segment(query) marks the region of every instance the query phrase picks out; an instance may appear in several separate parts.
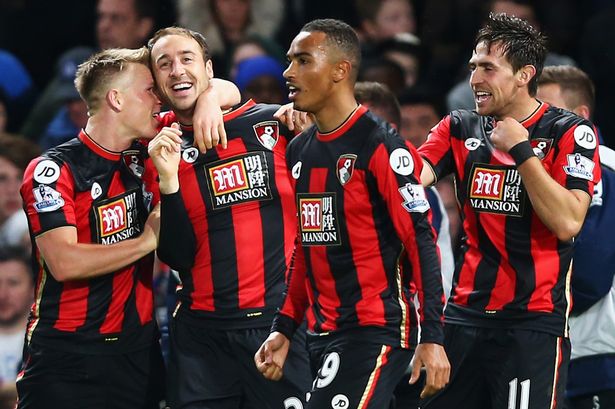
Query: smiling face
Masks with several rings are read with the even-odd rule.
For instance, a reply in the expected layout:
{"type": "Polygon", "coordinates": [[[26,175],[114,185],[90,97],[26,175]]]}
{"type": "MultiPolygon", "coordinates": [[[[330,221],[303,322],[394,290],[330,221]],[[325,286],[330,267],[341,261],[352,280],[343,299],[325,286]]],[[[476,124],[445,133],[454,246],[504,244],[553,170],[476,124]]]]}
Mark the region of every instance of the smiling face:
{"type": "Polygon", "coordinates": [[[497,43],[489,47],[482,41],[477,45],[469,62],[469,67],[471,71],[470,84],[473,90],[477,112],[481,115],[487,115],[499,117],[507,116],[513,109],[520,89],[517,84],[521,70],[514,72],[512,66],[508,61],[497,43]]]}
{"type": "Polygon", "coordinates": [[[334,89],[334,82],[332,78],[332,73],[335,68],[335,64],[331,60],[327,53],[326,36],[323,32],[315,31],[313,32],[300,32],[292,42],[287,54],[289,65],[283,74],[286,79],[289,90],[288,98],[293,102],[296,109],[316,114],[323,109],[334,89]]]}
{"type": "Polygon", "coordinates": [[[152,68],[160,96],[173,110],[182,122],[190,121],[199,95],[209,87],[209,82],[213,76],[213,71],[211,61],[204,62],[202,49],[195,39],[181,35],[168,35],[158,39],[151,49],[152,68]]]}

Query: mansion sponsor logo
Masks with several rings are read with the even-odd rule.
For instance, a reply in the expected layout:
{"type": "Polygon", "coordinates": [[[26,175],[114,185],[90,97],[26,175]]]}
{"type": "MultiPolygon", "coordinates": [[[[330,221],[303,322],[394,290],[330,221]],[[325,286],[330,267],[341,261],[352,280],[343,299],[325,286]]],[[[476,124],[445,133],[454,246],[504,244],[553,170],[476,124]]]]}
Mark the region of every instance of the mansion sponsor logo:
{"type": "Polygon", "coordinates": [[[515,168],[506,167],[483,164],[476,164],[472,170],[468,188],[469,190],[468,195],[472,208],[479,212],[502,214],[519,217],[523,215],[525,196],[524,188],[521,182],[521,177],[515,168]]]}
{"type": "Polygon", "coordinates": [[[254,152],[215,162],[205,166],[209,181],[208,185],[211,193],[212,208],[217,209],[241,203],[258,200],[272,200],[272,193],[270,187],[267,158],[264,152],[254,152]]]}
{"type": "Polygon", "coordinates": [[[141,228],[139,221],[137,206],[137,192],[132,192],[120,197],[116,197],[105,201],[104,203],[96,204],[94,209],[97,221],[97,230],[100,243],[107,245],[116,243],[136,236],[141,233],[141,228]]]}
{"type": "Polygon", "coordinates": [[[336,199],[335,193],[330,193],[326,192],[317,194],[298,194],[298,205],[300,221],[300,228],[302,243],[305,246],[323,245],[328,246],[337,245],[341,244],[341,239],[339,231],[337,216],[336,199]]]}

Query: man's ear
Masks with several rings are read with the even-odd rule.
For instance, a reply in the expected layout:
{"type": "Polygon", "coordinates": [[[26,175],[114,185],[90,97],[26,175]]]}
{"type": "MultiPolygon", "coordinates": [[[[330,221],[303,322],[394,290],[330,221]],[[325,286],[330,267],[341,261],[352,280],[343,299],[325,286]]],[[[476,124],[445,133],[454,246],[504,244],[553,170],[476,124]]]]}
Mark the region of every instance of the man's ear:
{"type": "Polygon", "coordinates": [[[352,67],[351,61],[346,60],[340,60],[335,66],[333,70],[333,81],[337,83],[347,78],[351,75],[352,67]]]}
{"type": "Polygon", "coordinates": [[[526,65],[521,68],[520,69],[518,73],[518,85],[522,87],[527,85],[536,74],[536,70],[535,66],[531,65],[526,65]]]}
{"type": "Polygon", "coordinates": [[[116,89],[111,89],[107,92],[106,97],[106,101],[109,106],[116,112],[120,112],[122,110],[123,102],[123,98],[120,91],[116,89]]]}
{"type": "Polygon", "coordinates": [[[210,80],[214,77],[213,66],[212,60],[210,59],[205,63],[205,67],[206,73],[208,77],[210,80]]]}
{"type": "Polygon", "coordinates": [[[590,118],[590,110],[588,106],[583,104],[581,104],[573,109],[572,111],[583,118],[589,120],[590,118]]]}

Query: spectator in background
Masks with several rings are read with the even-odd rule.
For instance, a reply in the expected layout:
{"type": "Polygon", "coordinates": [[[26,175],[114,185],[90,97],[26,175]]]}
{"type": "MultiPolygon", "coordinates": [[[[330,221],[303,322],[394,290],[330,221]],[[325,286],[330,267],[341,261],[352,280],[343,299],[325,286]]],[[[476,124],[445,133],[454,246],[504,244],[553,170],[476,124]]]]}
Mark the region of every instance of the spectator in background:
{"type": "MultiPolygon", "coordinates": [[[[615,223],[615,151],[600,145],[600,160],[602,179],[594,188],[594,193],[584,225],[576,241],[571,284],[572,284],[573,306],[570,322],[570,335],[572,348],[567,387],[568,409],[615,408],[615,245],[612,239],[612,230],[615,223]]],[[[539,80],[537,98],[554,106],[569,110],[586,119],[591,119],[594,111],[594,87],[589,77],[580,69],[570,66],[546,67],[539,80]]]]}
{"type": "Polygon", "coordinates": [[[234,81],[239,89],[243,99],[252,99],[258,103],[283,104],[287,102],[286,93],[286,81],[283,76],[284,66],[272,57],[266,56],[258,56],[246,59],[239,63],[237,67],[237,72],[234,81]]]}
{"type": "Polygon", "coordinates": [[[269,40],[257,35],[249,35],[244,39],[237,43],[233,51],[231,59],[231,67],[229,71],[229,78],[235,78],[238,64],[246,59],[261,56],[269,56],[277,60],[281,63],[286,61],[285,54],[278,44],[271,40],[269,40]]]}
{"type": "Polygon", "coordinates": [[[224,73],[229,72],[231,65],[231,58],[234,47],[249,35],[258,35],[266,39],[272,39],[276,33],[284,16],[285,2],[281,0],[178,0],[179,19],[180,25],[201,33],[207,38],[212,58],[213,65],[217,72],[224,73]]]}
{"type": "Polygon", "coordinates": [[[419,39],[415,35],[417,29],[413,6],[410,0],[356,0],[356,8],[360,22],[360,30],[363,52],[368,51],[379,43],[387,39],[393,38],[396,34],[405,33],[412,36],[414,42],[418,43],[419,39]]]}
{"type": "Polygon", "coordinates": [[[402,67],[397,62],[387,59],[370,59],[372,60],[367,60],[361,65],[358,78],[359,82],[375,82],[383,84],[397,96],[404,88],[406,80],[405,79],[405,73],[402,67]]]}
{"type": "MultiPolygon", "coordinates": [[[[99,49],[116,48],[137,48],[145,44],[147,39],[154,29],[158,2],[153,0],[98,0],[97,9],[96,35],[99,49]]],[[[56,120],[62,122],[61,118],[57,119],[58,113],[62,107],[66,108],[66,100],[63,93],[64,85],[74,78],[77,65],[93,54],[94,50],[87,47],[76,47],[67,51],[60,56],[56,69],[56,76],[44,91],[29,115],[21,131],[23,135],[32,140],[39,140],[52,121],[56,120]]]]}
{"type": "Polygon", "coordinates": [[[15,132],[19,129],[36,97],[36,90],[30,75],[21,62],[12,54],[7,51],[0,49],[0,104],[3,104],[5,113],[4,120],[4,128],[0,127],[0,133],[5,129],[10,132],[15,132]]]}
{"type": "Polygon", "coordinates": [[[90,48],[79,47],[64,55],[60,61],[56,71],[56,75],[51,84],[54,96],[63,103],[59,110],[42,134],[38,138],[38,144],[45,150],[73,138],[87,124],[87,107],[84,101],[80,97],[78,92],[75,87],[74,83],[75,75],[78,65],[84,61],[90,56],[91,52],[90,48]]]}
{"type": "Polygon", "coordinates": [[[30,160],[37,156],[40,152],[38,147],[24,138],[5,134],[0,136],[0,248],[10,246],[29,245],[27,220],[22,208],[22,200],[18,189],[22,183],[23,173],[30,160]]]}
{"type": "Polygon", "coordinates": [[[0,248],[0,409],[14,409],[17,396],[15,382],[22,357],[26,324],[29,310],[33,300],[33,275],[30,268],[28,258],[23,249],[17,248],[0,248]]]}
{"type": "Polygon", "coordinates": [[[408,33],[400,33],[389,39],[383,41],[378,47],[381,57],[395,62],[404,70],[405,86],[408,87],[415,85],[419,78],[420,72],[421,54],[422,54],[420,46],[408,33]]]}

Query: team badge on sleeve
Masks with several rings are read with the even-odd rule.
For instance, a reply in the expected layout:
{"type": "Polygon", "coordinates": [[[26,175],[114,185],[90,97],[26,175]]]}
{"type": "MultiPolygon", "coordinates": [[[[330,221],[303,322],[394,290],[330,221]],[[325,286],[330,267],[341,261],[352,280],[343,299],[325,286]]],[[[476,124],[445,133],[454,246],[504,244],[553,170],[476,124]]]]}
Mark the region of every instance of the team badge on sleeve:
{"type": "Polygon", "coordinates": [[[389,163],[394,172],[404,176],[410,175],[414,170],[414,162],[410,152],[406,149],[400,148],[396,148],[390,155],[389,159],[389,163]]]}
{"type": "Polygon", "coordinates": [[[54,211],[62,207],[65,203],[59,192],[47,185],[42,184],[33,189],[33,193],[35,200],[34,207],[37,212],[41,213],[54,211]]]}
{"type": "Polygon", "coordinates": [[[351,154],[343,154],[338,158],[337,163],[337,175],[341,185],[345,185],[349,181],[352,176],[357,155],[351,154]]]}
{"type": "Polygon", "coordinates": [[[563,167],[565,173],[573,177],[592,181],[593,177],[593,171],[595,164],[593,161],[585,157],[578,153],[567,155],[568,165],[563,167]]]}
{"type": "Polygon", "coordinates": [[[266,121],[253,125],[256,136],[259,142],[266,148],[272,151],[275,145],[276,145],[279,138],[279,132],[278,123],[275,121],[266,121]]]}
{"type": "Polygon", "coordinates": [[[422,213],[428,210],[430,207],[426,197],[425,191],[422,185],[418,184],[407,183],[406,185],[398,189],[404,201],[402,204],[403,208],[409,212],[418,212],[422,213]]]}

